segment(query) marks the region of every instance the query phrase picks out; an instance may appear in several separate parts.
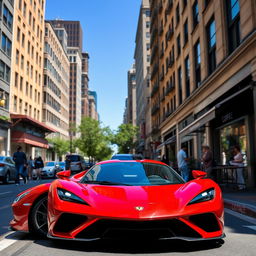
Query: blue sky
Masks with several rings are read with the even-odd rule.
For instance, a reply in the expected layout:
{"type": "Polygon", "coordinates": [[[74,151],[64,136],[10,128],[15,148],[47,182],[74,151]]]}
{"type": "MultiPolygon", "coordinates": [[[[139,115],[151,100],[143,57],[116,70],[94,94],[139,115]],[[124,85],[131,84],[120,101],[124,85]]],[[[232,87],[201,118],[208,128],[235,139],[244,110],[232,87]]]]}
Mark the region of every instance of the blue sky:
{"type": "Polygon", "coordinates": [[[125,101],[127,94],[127,71],[132,66],[134,53],[135,41],[135,37],[141,0],[46,0],[46,19],[53,19],[58,18],[66,20],[78,20],[82,23],[84,37],[83,40],[84,51],[89,52],[90,58],[90,67],[89,71],[90,81],[90,89],[97,91],[98,97],[98,111],[103,124],[115,129],[122,123],[125,101]]]}

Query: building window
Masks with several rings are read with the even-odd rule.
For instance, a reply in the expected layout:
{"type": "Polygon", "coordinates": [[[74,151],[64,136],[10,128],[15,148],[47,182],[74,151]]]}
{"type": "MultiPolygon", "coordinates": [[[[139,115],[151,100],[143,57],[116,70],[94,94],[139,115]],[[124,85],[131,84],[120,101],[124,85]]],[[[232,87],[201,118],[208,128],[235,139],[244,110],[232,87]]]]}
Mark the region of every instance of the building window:
{"type": "Polygon", "coordinates": [[[24,67],[24,57],[25,56],[21,55],[21,68],[23,71],[24,67]]]}
{"type": "Polygon", "coordinates": [[[207,34],[208,58],[208,71],[209,75],[215,70],[216,66],[216,33],[215,24],[215,20],[212,18],[207,26],[207,34]]]}
{"type": "Polygon", "coordinates": [[[195,0],[195,1],[192,7],[193,17],[193,27],[195,28],[196,26],[199,22],[199,13],[198,0],[195,0]]]}
{"type": "Polygon", "coordinates": [[[181,46],[180,39],[180,35],[178,35],[177,40],[177,58],[180,54],[181,52],[181,46]]]}
{"type": "Polygon", "coordinates": [[[1,60],[0,61],[0,79],[2,79],[9,83],[10,81],[10,67],[7,65],[1,60]]]}
{"type": "Polygon", "coordinates": [[[25,2],[24,1],[23,10],[23,14],[24,18],[26,18],[26,14],[27,6],[25,2]]]}
{"type": "Polygon", "coordinates": [[[150,21],[147,21],[146,24],[146,28],[150,28],[150,21]]]}
{"type": "Polygon", "coordinates": [[[3,14],[3,21],[11,31],[12,27],[13,21],[13,16],[7,7],[4,5],[3,14]]]}
{"type": "Polygon", "coordinates": [[[179,96],[179,105],[182,104],[182,70],[180,66],[178,69],[178,90],[179,94],[178,92],[179,96]]]}
{"type": "Polygon", "coordinates": [[[190,95],[190,65],[189,56],[187,56],[185,60],[185,75],[186,91],[186,97],[189,97],[190,95]]]}
{"type": "Polygon", "coordinates": [[[227,8],[228,16],[227,14],[228,33],[229,53],[231,53],[239,46],[240,42],[240,9],[239,0],[226,0],[227,8]]]}
{"type": "Polygon", "coordinates": [[[199,40],[198,40],[194,47],[194,55],[195,71],[195,79],[196,87],[198,87],[200,85],[201,81],[201,63],[200,48],[200,44],[199,40]]]}
{"type": "Polygon", "coordinates": [[[14,96],[14,112],[17,112],[17,96],[14,96]]]}
{"type": "Polygon", "coordinates": [[[184,44],[185,46],[188,41],[188,20],[186,20],[183,27],[184,37],[184,44]]]}
{"type": "Polygon", "coordinates": [[[176,8],[176,26],[177,26],[180,20],[180,13],[179,2],[176,8]]]}
{"type": "Polygon", "coordinates": [[[20,91],[24,90],[23,89],[23,77],[20,76],[20,91]]]}
{"type": "Polygon", "coordinates": [[[21,31],[20,33],[20,29],[21,28],[17,27],[17,41],[20,42],[20,35],[21,31]]]}
{"type": "Polygon", "coordinates": [[[183,0],[183,10],[186,8],[187,4],[187,0],[183,0]]]}
{"type": "Polygon", "coordinates": [[[1,47],[4,52],[10,57],[11,56],[11,52],[12,44],[8,37],[3,33],[2,34],[2,38],[1,47]]]}
{"type": "Polygon", "coordinates": [[[23,48],[25,45],[25,34],[22,33],[22,39],[21,44],[23,48]]]}

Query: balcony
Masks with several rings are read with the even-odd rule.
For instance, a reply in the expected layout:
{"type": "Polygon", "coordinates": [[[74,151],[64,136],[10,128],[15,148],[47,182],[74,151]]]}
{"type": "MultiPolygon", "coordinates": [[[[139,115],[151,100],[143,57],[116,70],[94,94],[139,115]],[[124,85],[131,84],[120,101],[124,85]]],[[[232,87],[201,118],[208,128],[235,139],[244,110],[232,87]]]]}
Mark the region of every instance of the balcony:
{"type": "Polygon", "coordinates": [[[153,48],[151,56],[150,64],[152,64],[153,63],[155,58],[157,54],[158,49],[158,45],[156,44],[153,48]]]}
{"type": "Polygon", "coordinates": [[[161,36],[163,34],[164,28],[162,23],[159,28],[159,36],[161,36]]]}
{"type": "Polygon", "coordinates": [[[154,104],[151,110],[151,114],[152,116],[156,114],[159,110],[160,108],[158,104],[155,105],[154,104]]]}
{"type": "Polygon", "coordinates": [[[159,13],[161,13],[163,9],[163,2],[164,1],[160,0],[158,8],[159,13]]]}
{"type": "Polygon", "coordinates": [[[166,37],[167,41],[170,41],[174,33],[173,29],[169,29],[167,33],[166,32],[166,37]]]}
{"type": "Polygon", "coordinates": [[[159,66],[158,63],[156,63],[153,68],[151,75],[151,81],[158,72],[158,70],[159,66]]]}
{"type": "Polygon", "coordinates": [[[171,68],[174,64],[174,58],[170,58],[168,62],[168,68],[171,68]]]}
{"type": "Polygon", "coordinates": [[[159,84],[157,83],[155,83],[152,89],[151,94],[151,98],[155,95],[159,88],[159,84]]]}
{"type": "Polygon", "coordinates": [[[160,80],[163,81],[164,79],[164,74],[163,70],[160,74],[160,80]]]}
{"type": "Polygon", "coordinates": [[[175,86],[173,85],[168,85],[166,89],[165,95],[167,95],[165,96],[169,95],[170,92],[174,90],[175,86]]]}
{"type": "Polygon", "coordinates": [[[160,99],[162,103],[165,99],[165,93],[163,93],[160,98],[160,99]]]}
{"type": "Polygon", "coordinates": [[[167,3],[167,7],[165,12],[167,15],[170,14],[171,10],[173,6],[173,0],[168,0],[167,3]]]}

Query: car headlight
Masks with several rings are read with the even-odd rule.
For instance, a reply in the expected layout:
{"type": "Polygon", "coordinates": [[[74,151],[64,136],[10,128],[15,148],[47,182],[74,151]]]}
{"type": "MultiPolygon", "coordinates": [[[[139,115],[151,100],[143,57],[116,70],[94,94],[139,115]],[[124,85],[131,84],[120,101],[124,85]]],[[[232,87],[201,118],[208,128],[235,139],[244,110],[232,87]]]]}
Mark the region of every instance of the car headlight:
{"type": "Polygon", "coordinates": [[[17,203],[19,201],[31,192],[29,191],[27,191],[23,193],[16,197],[13,203],[17,203]]]}
{"type": "Polygon", "coordinates": [[[203,202],[211,200],[215,197],[215,190],[216,189],[213,188],[209,189],[201,193],[192,199],[188,204],[189,205],[191,204],[203,202]]]}
{"type": "Polygon", "coordinates": [[[64,189],[58,188],[57,187],[57,192],[60,199],[64,201],[72,202],[82,204],[89,205],[89,204],[79,197],[72,193],[64,189]]]}

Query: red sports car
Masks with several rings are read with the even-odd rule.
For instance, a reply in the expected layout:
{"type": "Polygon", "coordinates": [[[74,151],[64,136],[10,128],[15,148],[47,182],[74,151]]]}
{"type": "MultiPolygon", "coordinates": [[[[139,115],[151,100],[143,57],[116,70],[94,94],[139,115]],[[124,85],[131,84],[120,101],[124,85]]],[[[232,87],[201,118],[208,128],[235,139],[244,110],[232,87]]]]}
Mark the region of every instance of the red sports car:
{"type": "Polygon", "coordinates": [[[108,239],[129,238],[178,239],[192,241],[224,238],[223,227],[223,203],[221,191],[218,185],[210,179],[205,178],[205,173],[200,171],[193,171],[194,180],[185,183],[183,179],[170,167],[160,162],[149,160],[126,161],[114,160],[98,163],[88,171],[82,172],[72,177],[70,171],[65,171],[58,173],[58,179],[49,184],[40,185],[25,191],[17,196],[12,206],[14,217],[10,224],[12,229],[32,232],[57,239],[64,239],[88,241],[100,239],[108,239]]]}

